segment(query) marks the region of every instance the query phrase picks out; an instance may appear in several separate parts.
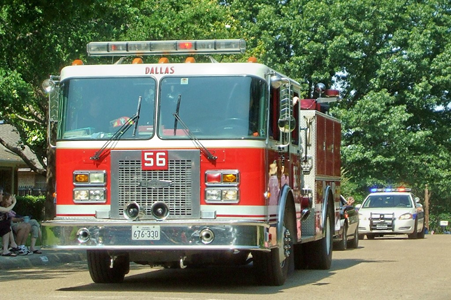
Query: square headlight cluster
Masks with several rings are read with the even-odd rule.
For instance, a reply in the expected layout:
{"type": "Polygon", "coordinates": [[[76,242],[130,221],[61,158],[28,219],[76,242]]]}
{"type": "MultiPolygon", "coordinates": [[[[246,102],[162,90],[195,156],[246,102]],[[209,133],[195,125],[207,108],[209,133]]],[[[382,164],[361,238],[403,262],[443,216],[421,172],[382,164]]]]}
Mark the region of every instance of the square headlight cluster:
{"type": "Polygon", "coordinates": [[[238,186],[240,181],[240,175],[238,170],[213,170],[205,172],[205,183],[207,187],[205,190],[205,199],[206,203],[239,203],[239,190],[238,186]]]}
{"type": "Polygon", "coordinates": [[[75,171],[73,174],[73,183],[75,187],[73,191],[73,201],[76,203],[106,203],[106,171],[75,171]]]}

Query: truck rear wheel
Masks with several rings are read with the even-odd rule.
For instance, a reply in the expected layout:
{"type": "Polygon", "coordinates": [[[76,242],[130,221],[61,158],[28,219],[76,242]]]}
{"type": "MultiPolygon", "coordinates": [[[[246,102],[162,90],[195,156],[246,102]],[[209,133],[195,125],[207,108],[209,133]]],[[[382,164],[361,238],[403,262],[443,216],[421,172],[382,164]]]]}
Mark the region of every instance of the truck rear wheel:
{"type": "Polygon", "coordinates": [[[89,272],[92,279],[95,283],[118,283],[123,281],[125,276],[129,271],[129,261],[128,256],[122,255],[114,258],[113,266],[114,267],[110,268],[111,258],[107,251],[89,250],[87,252],[87,259],[89,272]]]}
{"type": "Polygon", "coordinates": [[[315,253],[313,262],[312,263],[312,267],[319,269],[324,269],[322,270],[330,269],[332,261],[333,236],[332,232],[334,231],[334,222],[332,222],[333,216],[333,210],[329,208],[326,215],[325,230],[325,236],[321,240],[314,242],[315,253]]]}
{"type": "Polygon", "coordinates": [[[330,208],[326,214],[325,231],[325,237],[320,240],[312,242],[308,242],[303,244],[298,244],[294,246],[295,254],[295,269],[299,270],[302,269],[329,269],[331,265],[332,259],[333,237],[332,233],[334,229],[331,220],[333,217],[332,212],[333,212],[330,208]]]}
{"type": "Polygon", "coordinates": [[[263,285],[276,286],[283,285],[287,278],[288,272],[292,270],[294,265],[293,254],[293,241],[296,237],[295,228],[294,210],[290,207],[290,208],[285,207],[283,230],[283,243],[277,248],[273,248],[270,253],[264,252],[252,252],[255,275],[258,281],[263,285]],[[283,260],[279,254],[279,253],[283,252],[283,260]]]}

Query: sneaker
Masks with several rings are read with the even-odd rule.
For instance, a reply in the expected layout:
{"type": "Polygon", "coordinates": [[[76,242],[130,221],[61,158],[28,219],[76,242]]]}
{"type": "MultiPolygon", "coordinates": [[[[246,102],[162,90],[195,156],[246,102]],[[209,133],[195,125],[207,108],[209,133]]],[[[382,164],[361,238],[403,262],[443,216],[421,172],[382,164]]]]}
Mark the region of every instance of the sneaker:
{"type": "Polygon", "coordinates": [[[17,254],[21,249],[18,247],[12,247],[8,249],[10,252],[17,254]]]}
{"type": "Polygon", "coordinates": [[[28,255],[28,252],[21,249],[18,253],[17,251],[17,255],[24,256],[28,255]]]}
{"type": "Polygon", "coordinates": [[[18,255],[24,256],[29,254],[30,253],[27,247],[23,245],[19,246],[20,250],[19,249],[18,255]]]}

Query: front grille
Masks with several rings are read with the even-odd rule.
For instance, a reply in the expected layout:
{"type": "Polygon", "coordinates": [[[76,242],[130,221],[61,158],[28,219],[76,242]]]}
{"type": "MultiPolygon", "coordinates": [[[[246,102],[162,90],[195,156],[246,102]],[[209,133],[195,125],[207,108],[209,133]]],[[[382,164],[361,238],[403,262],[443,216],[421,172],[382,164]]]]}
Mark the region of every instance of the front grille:
{"type": "Polygon", "coordinates": [[[159,202],[163,202],[168,206],[170,211],[168,219],[193,218],[198,218],[200,209],[199,188],[199,182],[200,170],[199,172],[200,155],[199,151],[181,150],[168,151],[168,170],[142,170],[141,155],[141,151],[111,151],[112,166],[111,175],[111,193],[112,217],[123,218],[123,211],[125,206],[131,202],[136,202],[145,211],[145,217],[142,219],[154,219],[151,215],[151,208],[154,203],[159,202]]]}
{"type": "Polygon", "coordinates": [[[370,230],[384,230],[393,231],[394,229],[394,224],[395,218],[394,213],[371,213],[370,216],[370,230]]]}

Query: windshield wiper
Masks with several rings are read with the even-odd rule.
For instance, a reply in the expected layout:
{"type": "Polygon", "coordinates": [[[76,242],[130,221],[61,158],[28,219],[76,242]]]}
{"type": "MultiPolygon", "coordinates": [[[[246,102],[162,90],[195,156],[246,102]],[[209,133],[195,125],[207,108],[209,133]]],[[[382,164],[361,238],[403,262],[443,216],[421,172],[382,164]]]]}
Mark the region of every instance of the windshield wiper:
{"type": "Polygon", "coordinates": [[[135,135],[135,134],[139,118],[141,103],[142,98],[143,97],[139,96],[138,103],[137,111],[136,114],[127,120],[125,122],[104,144],[92,157],[89,158],[92,160],[99,160],[102,154],[112,142],[120,139],[134,123],[135,125],[133,136],[135,135]]]}
{"type": "Polygon", "coordinates": [[[135,116],[136,116],[136,120],[134,124],[135,126],[134,125],[133,136],[132,134],[133,138],[136,134],[136,132],[138,125],[139,118],[140,116],[140,112],[142,100],[142,96],[139,96],[138,100],[138,104],[137,109],[135,116]]]}
{"type": "Polygon", "coordinates": [[[176,120],[182,124],[184,132],[189,136],[196,146],[198,146],[201,150],[206,156],[209,160],[216,160],[217,158],[217,156],[215,156],[204,146],[203,145],[194,135],[190,133],[190,131],[188,127],[182,120],[178,114],[178,112],[177,112],[173,114],[176,120]]]}
{"type": "MultiPolygon", "coordinates": [[[[181,102],[181,94],[179,94],[177,102],[176,110],[175,115],[179,115],[180,106],[181,102]]],[[[178,121],[177,117],[175,117],[174,122],[174,136],[176,136],[177,127],[178,123],[178,121]]]]}

